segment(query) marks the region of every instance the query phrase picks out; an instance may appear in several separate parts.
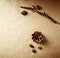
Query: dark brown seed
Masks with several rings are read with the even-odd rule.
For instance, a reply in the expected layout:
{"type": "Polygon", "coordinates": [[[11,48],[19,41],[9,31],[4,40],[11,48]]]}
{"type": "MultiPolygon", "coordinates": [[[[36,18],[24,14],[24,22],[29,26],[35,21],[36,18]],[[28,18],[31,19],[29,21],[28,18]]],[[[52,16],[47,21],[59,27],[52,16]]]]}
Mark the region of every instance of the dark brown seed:
{"type": "Polygon", "coordinates": [[[41,6],[37,5],[36,4],[36,9],[39,10],[43,9],[42,8],[41,6]]]}
{"type": "Polygon", "coordinates": [[[31,48],[35,48],[31,43],[30,46],[31,48]]]}
{"type": "Polygon", "coordinates": [[[38,52],[34,49],[31,51],[34,53],[38,52]]]}
{"type": "Polygon", "coordinates": [[[42,50],[43,48],[42,47],[38,47],[38,49],[42,50]]]}
{"type": "Polygon", "coordinates": [[[27,16],[28,12],[24,10],[24,11],[21,12],[21,14],[25,16],[26,14],[27,16]]]}

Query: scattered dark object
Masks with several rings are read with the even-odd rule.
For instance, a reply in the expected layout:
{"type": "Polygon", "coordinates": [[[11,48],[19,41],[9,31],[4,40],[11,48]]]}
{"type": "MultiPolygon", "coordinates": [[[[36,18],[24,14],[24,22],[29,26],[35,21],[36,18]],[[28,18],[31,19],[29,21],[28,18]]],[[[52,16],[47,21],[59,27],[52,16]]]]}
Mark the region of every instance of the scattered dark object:
{"type": "Polygon", "coordinates": [[[45,37],[41,32],[35,31],[32,35],[32,40],[35,42],[41,44],[39,43],[44,43],[45,41],[45,37]]]}
{"type": "Polygon", "coordinates": [[[38,49],[42,50],[43,48],[42,47],[38,47],[38,49]]]}
{"type": "Polygon", "coordinates": [[[35,48],[31,43],[30,46],[31,48],[35,48]]]}
{"type": "Polygon", "coordinates": [[[38,52],[34,49],[31,51],[34,53],[38,52]]]}
{"type": "Polygon", "coordinates": [[[24,11],[21,12],[21,14],[25,16],[26,14],[27,16],[28,12],[24,10],[24,11]]]}
{"type": "Polygon", "coordinates": [[[36,9],[39,10],[43,9],[42,8],[41,6],[37,5],[36,4],[36,9]]]}

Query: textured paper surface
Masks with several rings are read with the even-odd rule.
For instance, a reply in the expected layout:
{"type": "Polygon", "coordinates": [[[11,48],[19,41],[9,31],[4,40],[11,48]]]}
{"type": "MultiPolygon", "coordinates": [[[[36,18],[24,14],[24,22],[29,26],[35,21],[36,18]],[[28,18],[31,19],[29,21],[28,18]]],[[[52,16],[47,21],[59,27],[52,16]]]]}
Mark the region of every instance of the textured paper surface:
{"type": "Polygon", "coordinates": [[[29,11],[27,10],[29,14],[26,16],[24,16],[20,14],[20,13],[24,10],[20,8],[21,5],[26,6],[31,6],[33,4],[38,4],[42,6],[43,8],[42,10],[49,14],[49,15],[55,19],[55,20],[60,22],[60,11],[59,0],[53,0],[55,1],[51,0],[50,1],[46,0],[40,0],[42,1],[38,0],[32,0],[34,1],[30,0],[0,0],[0,58],[60,58],[60,54],[59,56],[60,52],[60,25],[55,24],[48,19],[36,13],[32,13],[32,11],[29,11]],[[31,40],[31,34],[35,31],[40,31],[45,35],[48,42],[46,44],[42,45],[41,44],[39,45],[35,43],[31,40]],[[34,45],[36,50],[37,50],[37,53],[35,54],[34,55],[31,51],[33,50],[28,46],[31,44],[32,44],[34,45]],[[41,51],[36,47],[41,46],[43,47],[43,51],[42,49],[41,51]]]}

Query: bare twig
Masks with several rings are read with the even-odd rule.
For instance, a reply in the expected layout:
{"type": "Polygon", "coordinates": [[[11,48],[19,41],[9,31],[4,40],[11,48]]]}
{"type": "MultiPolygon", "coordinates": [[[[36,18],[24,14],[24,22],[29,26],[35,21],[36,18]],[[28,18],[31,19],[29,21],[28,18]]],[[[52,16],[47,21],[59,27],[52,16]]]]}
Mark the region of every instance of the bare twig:
{"type": "Polygon", "coordinates": [[[31,7],[27,7],[19,6],[24,9],[33,10],[33,8],[31,7]]]}
{"type": "Polygon", "coordinates": [[[55,20],[47,14],[45,12],[43,13],[38,11],[34,5],[32,5],[35,10],[38,14],[42,15],[48,18],[53,22],[56,24],[59,24],[60,26],[60,23],[55,20]]]}
{"type": "Polygon", "coordinates": [[[48,18],[53,22],[57,24],[60,24],[60,23],[54,20],[54,19],[44,12],[44,13],[37,11],[36,10],[37,13],[48,18]]]}
{"type": "Polygon", "coordinates": [[[32,10],[37,13],[43,16],[48,18],[53,22],[56,24],[59,24],[60,26],[60,23],[56,21],[51,17],[47,14],[45,12],[43,13],[37,10],[35,6],[33,5],[32,4],[33,8],[31,7],[25,7],[21,6],[21,8],[28,9],[28,10],[32,10]]]}

